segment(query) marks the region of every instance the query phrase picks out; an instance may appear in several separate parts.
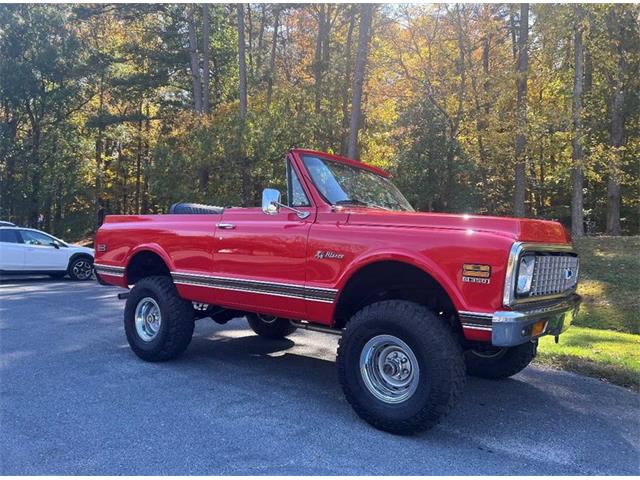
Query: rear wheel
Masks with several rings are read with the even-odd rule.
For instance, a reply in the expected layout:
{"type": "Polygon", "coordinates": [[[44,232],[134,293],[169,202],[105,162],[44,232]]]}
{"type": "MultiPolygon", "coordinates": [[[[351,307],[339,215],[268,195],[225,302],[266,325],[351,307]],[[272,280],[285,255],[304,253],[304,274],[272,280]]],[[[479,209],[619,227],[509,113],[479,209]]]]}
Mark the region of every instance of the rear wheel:
{"type": "Polygon", "coordinates": [[[186,350],[192,338],[194,327],[194,314],[191,302],[181,299],[170,277],[162,276],[152,276],[141,279],[133,288],[128,296],[125,308],[124,321],[125,332],[130,346],[136,355],[144,360],[153,362],[169,360],[178,356],[186,350]]]}
{"type": "Polygon", "coordinates": [[[465,360],[467,371],[470,375],[482,378],[491,379],[502,379],[510,377],[518,373],[528,366],[535,357],[537,345],[533,342],[529,342],[515,347],[503,348],[488,346],[484,348],[468,350],[465,353],[465,360]]]}
{"type": "Polygon", "coordinates": [[[249,324],[253,331],[260,336],[272,339],[279,339],[284,338],[293,333],[296,329],[288,319],[267,315],[250,313],[246,317],[249,324]]]}
{"type": "Polygon", "coordinates": [[[340,379],[346,398],[359,416],[377,428],[394,433],[408,434],[431,428],[448,413],[462,392],[465,379],[464,365],[461,348],[449,326],[444,320],[422,305],[406,301],[392,300],[372,304],[359,311],[347,324],[339,343],[337,360],[340,379]]]}

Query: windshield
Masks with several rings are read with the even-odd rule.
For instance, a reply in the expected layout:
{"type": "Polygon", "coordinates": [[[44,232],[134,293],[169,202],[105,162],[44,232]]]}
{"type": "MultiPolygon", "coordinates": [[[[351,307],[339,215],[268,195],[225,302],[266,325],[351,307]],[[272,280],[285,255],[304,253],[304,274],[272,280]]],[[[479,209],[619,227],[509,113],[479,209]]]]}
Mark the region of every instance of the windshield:
{"type": "Polygon", "coordinates": [[[395,186],[388,180],[382,176],[365,169],[354,167],[341,163],[313,156],[303,156],[303,161],[317,189],[328,202],[333,205],[359,205],[387,210],[414,211],[409,203],[395,186]]]}

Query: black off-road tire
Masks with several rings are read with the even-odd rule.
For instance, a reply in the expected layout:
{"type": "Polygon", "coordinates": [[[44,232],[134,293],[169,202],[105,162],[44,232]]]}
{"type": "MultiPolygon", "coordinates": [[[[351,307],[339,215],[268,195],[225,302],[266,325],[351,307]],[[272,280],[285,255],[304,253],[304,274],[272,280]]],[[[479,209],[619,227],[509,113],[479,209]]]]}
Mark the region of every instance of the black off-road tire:
{"type": "Polygon", "coordinates": [[[347,324],[339,343],[337,361],[339,377],[345,396],[358,415],[376,428],[396,434],[410,434],[426,430],[436,425],[452,408],[462,393],[466,377],[462,350],[452,330],[446,321],[424,306],[409,301],[391,300],[372,304],[357,312],[347,324]],[[366,386],[360,367],[360,355],[369,340],[380,335],[391,335],[403,341],[412,351],[418,363],[420,372],[417,387],[413,394],[400,403],[391,404],[378,399],[366,386]]]}
{"type": "Polygon", "coordinates": [[[259,336],[271,339],[282,339],[292,334],[296,329],[296,327],[292,325],[288,319],[251,313],[246,315],[249,324],[252,330],[259,336]]]}
{"type": "Polygon", "coordinates": [[[79,255],[72,258],[67,269],[67,273],[72,280],[77,281],[87,281],[92,279],[93,273],[93,263],[94,261],[92,257],[88,255],[79,255]],[[80,270],[77,268],[81,265],[83,265],[82,269],[80,270]],[[88,265],[89,269],[90,270],[86,271],[86,266],[88,265]]]}
{"type": "Polygon", "coordinates": [[[531,341],[527,343],[514,347],[484,351],[468,350],[465,353],[465,360],[467,372],[472,376],[488,379],[502,379],[510,377],[520,372],[529,365],[531,361],[535,358],[537,345],[531,341]]]}
{"type": "Polygon", "coordinates": [[[151,276],[142,279],[134,286],[127,298],[124,315],[124,324],[126,336],[131,348],[137,356],[146,361],[159,362],[172,359],[183,353],[188,346],[192,338],[194,327],[194,312],[191,302],[185,300],[180,297],[170,277],[164,276],[151,276]],[[156,301],[159,307],[161,315],[160,327],[156,336],[150,341],[144,341],[137,332],[135,321],[135,313],[137,304],[147,296],[156,301]]]}

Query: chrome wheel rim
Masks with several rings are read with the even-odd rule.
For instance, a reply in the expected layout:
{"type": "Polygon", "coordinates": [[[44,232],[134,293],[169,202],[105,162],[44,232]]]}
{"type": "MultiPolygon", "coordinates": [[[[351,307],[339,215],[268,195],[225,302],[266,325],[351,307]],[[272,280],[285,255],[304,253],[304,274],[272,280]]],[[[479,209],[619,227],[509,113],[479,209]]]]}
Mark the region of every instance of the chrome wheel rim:
{"type": "Polygon", "coordinates": [[[145,297],[138,302],[135,312],[135,323],[137,334],[143,341],[148,342],[152,341],[157,336],[161,326],[161,312],[158,304],[152,297],[145,297]]]}
{"type": "Polygon", "coordinates": [[[363,347],[360,357],[360,370],[365,386],[376,398],[386,403],[394,404],[404,402],[414,394],[418,386],[420,377],[420,371],[417,359],[410,347],[403,340],[391,335],[379,335],[370,339],[363,347]]]}
{"type": "Polygon", "coordinates": [[[72,271],[75,277],[81,280],[87,279],[91,276],[92,272],[92,266],[89,261],[84,260],[80,260],[73,263],[72,271]]]}

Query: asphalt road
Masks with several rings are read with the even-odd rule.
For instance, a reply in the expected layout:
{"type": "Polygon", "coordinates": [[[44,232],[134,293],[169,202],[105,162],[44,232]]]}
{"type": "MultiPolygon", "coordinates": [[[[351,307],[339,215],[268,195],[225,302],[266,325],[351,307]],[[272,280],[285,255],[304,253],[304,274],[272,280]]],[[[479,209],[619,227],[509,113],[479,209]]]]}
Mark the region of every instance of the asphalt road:
{"type": "Polygon", "coordinates": [[[172,474],[326,474],[466,474],[568,474],[640,474],[640,396],[626,390],[572,374],[532,367],[510,380],[498,382],[469,379],[463,401],[437,428],[417,436],[400,437],[374,430],[355,415],[341,394],[335,369],[335,336],[299,331],[286,341],[266,341],[252,334],[244,320],[235,320],[222,327],[208,320],[198,321],[193,341],[183,358],[169,363],[152,364],[141,361],[128,349],[121,322],[123,302],[116,299],[117,289],[88,283],[42,279],[5,279],[0,285],[0,475],[172,474]]]}

